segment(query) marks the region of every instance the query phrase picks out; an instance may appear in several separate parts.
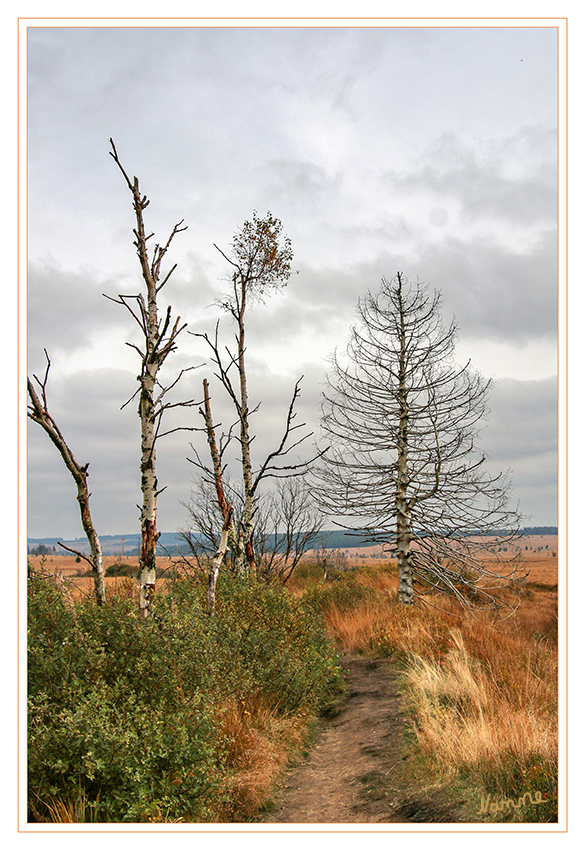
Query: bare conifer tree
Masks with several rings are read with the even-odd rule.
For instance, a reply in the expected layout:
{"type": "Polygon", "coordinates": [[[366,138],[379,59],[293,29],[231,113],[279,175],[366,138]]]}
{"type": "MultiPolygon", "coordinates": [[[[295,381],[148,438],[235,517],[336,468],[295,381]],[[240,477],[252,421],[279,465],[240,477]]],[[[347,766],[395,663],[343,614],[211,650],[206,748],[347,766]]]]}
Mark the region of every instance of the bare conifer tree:
{"type": "MultiPolygon", "coordinates": [[[[161,425],[163,414],[171,408],[193,406],[194,400],[173,403],[167,402],[167,395],[178,383],[184,370],[166,387],[160,383],[160,371],[168,355],[176,349],[176,339],[187,324],[181,325],[179,317],[171,321],[171,306],[167,307],[163,318],[159,318],[158,296],[176,268],[175,264],[163,277],[160,267],[175,235],[185,230],[181,222],[175,225],[165,245],[156,244],[150,257],[147,244],[152,235],[146,232],[143,213],[150,201],[141,193],[138,178],[130,179],[119,159],[112,139],[110,153],[120,170],[132,195],[136,222],[133,232],[146,295],[120,295],[113,300],[127,308],[139,326],[143,337],[143,348],[127,342],[141,357],[141,371],[138,377],[139,387],[127,404],[139,395],[138,412],[141,424],[141,487],[142,491],[140,565],[140,609],[144,617],[148,615],[156,584],[157,504],[157,498],[160,493],[156,476],[156,444],[158,439],[171,431],[162,432],[161,425]]],[[[195,430],[181,427],[170,430],[195,430]]]]}
{"type": "MultiPolygon", "coordinates": [[[[231,400],[236,412],[237,422],[229,430],[222,449],[222,453],[233,439],[238,440],[241,460],[243,507],[237,535],[237,560],[240,572],[255,575],[257,566],[254,548],[254,524],[259,485],[266,477],[285,477],[305,472],[311,461],[286,465],[282,459],[311,435],[307,434],[291,442],[291,438],[304,424],[294,424],[295,415],[294,408],[300,392],[300,379],[296,383],[288,410],[281,440],[275,449],[267,455],[256,471],[252,465],[250,418],[259,408],[259,404],[252,408],[249,401],[246,365],[246,316],[248,308],[255,302],[263,302],[270,293],[286,285],[290,275],[293,255],[290,238],[281,236],[283,224],[269,213],[263,219],[254,211],[252,221],[246,221],[234,237],[230,257],[217,248],[232,267],[231,291],[221,303],[222,308],[231,315],[235,323],[236,350],[222,349],[219,342],[219,322],[213,339],[206,334],[194,334],[204,339],[210,349],[217,376],[231,400]]],[[[212,472],[196,453],[195,464],[217,484],[217,471],[212,472]]],[[[205,424],[208,435],[211,420],[205,424]]]]}
{"type": "Polygon", "coordinates": [[[73,549],[60,542],[61,546],[89,563],[92,569],[94,580],[95,596],[98,604],[104,604],[106,599],[101,544],[92,520],[89,501],[90,495],[87,484],[89,462],[83,465],[78,462],[49,411],[46,393],[48,377],[51,363],[45,349],[47,365],[43,381],[32,375],[39,385],[40,397],[29,378],[27,384],[30,401],[28,408],[28,417],[41,426],[56,447],[76,484],[78,493],[77,498],[79,504],[82,524],[89,543],[91,557],[87,558],[83,553],[73,549]]]}
{"type": "Polygon", "coordinates": [[[484,417],[490,384],[467,365],[459,368],[453,357],[457,331],[454,323],[445,329],[440,314],[440,295],[420,284],[410,285],[400,272],[391,282],[383,278],[379,295],[369,294],[358,303],[359,324],[352,329],[346,359],[334,355],[322,406],[322,429],[331,446],[320,471],[320,491],[324,509],[346,528],[368,529],[373,541],[394,541],[399,570],[399,600],[410,605],[416,597],[447,593],[467,606],[499,605],[497,589],[509,585],[518,576],[517,565],[512,559],[505,568],[495,560],[481,559],[490,540],[499,548],[516,537],[520,516],[510,505],[510,482],[508,474],[492,475],[486,468],[486,456],[476,448],[476,438],[484,417]]]}

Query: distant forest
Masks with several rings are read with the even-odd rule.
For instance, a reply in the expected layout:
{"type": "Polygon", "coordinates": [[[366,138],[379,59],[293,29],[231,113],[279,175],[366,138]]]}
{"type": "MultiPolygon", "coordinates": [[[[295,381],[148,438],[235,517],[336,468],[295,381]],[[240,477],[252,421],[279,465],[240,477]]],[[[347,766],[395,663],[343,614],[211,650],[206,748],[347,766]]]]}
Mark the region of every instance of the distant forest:
{"type": "MultiPolygon", "coordinates": [[[[346,549],[372,545],[372,535],[365,532],[351,532],[340,530],[320,531],[316,538],[313,549],[346,549]]],[[[88,548],[86,538],[78,538],[72,541],[61,538],[30,538],[28,542],[28,554],[35,556],[66,555],[70,554],[57,544],[60,539],[67,545],[72,544],[83,551],[88,548]]],[[[101,537],[102,549],[105,555],[122,555],[130,557],[137,557],[139,553],[140,534],[135,534],[127,535],[107,535],[101,537]]],[[[180,536],[174,533],[161,533],[158,543],[160,555],[187,554],[187,546],[180,536]]],[[[559,532],[556,526],[524,527],[520,532],[522,536],[555,535],[559,532]]]]}

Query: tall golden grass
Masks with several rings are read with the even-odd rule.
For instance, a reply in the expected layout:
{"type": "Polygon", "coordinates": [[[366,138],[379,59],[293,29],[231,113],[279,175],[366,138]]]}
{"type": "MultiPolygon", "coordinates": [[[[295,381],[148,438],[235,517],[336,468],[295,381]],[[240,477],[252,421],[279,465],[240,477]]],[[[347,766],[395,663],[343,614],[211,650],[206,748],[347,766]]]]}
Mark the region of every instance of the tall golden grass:
{"type": "Polygon", "coordinates": [[[556,633],[557,617],[555,588],[537,591],[529,587],[516,614],[503,621],[493,615],[464,612],[447,604],[446,610],[402,606],[397,603],[395,580],[387,569],[353,574],[357,582],[380,590],[375,599],[368,599],[347,612],[331,607],[326,612],[327,627],[347,653],[380,653],[393,656],[402,670],[404,695],[411,719],[412,738],[429,777],[466,778],[478,792],[502,798],[518,798],[528,791],[541,791],[547,803],[531,811],[509,808],[505,818],[556,820],[557,730],[557,685],[558,667],[556,633]]]}

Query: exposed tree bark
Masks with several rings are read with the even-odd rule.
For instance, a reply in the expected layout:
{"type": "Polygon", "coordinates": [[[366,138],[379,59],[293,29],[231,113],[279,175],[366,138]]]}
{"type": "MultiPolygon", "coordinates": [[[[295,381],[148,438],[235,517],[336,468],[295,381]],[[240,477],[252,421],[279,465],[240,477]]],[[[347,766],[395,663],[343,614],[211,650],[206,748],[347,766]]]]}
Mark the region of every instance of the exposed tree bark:
{"type": "Polygon", "coordinates": [[[521,577],[517,567],[517,554],[485,563],[481,555],[489,545],[486,535],[498,543],[492,549],[513,548],[521,516],[510,504],[510,482],[507,475],[487,472],[485,456],[475,448],[476,437],[485,414],[490,384],[468,366],[458,367],[452,360],[457,331],[454,323],[445,329],[440,318],[440,295],[430,296],[423,285],[410,286],[400,273],[390,282],[384,279],[379,295],[368,294],[358,305],[359,325],[352,330],[345,362],[335,355],[323,403],[323,431],[333,445],[320,471],[319,489],[323,506],[344,527],[368,530],[373,541],[388,542],[393,535],[399,570],[399,601],[410,605],[416,598],[432,601],[439,592],[454,597],[467,607],[498,607],[502,602],[500,588],[512,588],[521,577]]]}
{"type": "Polygon", "coordinates": [[[220,544],[212,563],[208,581],[208,607],[210,615],[213,616],[215,612],[216,596],[216,588],[217,580],[220,568],[226,554],[228,547],[228,540],[231,523],[232,507],[231,503],[227,505],[227,510],[222,529],[220,544]]]}
{"type": "Polygon", "coordinates": [[[226,554],[230,537],[233,541],[233,545],[237,545],[237,540],[232,518],[233,512],[233,504],[227,501],[224,491],[221,457],[217,445],[211,410],[208,382],[205,378],[203,382],[204,398],[204,406],[199,411],[204,418],[208,442],[213,465],[214,481],[218,504],[223,518],[223,523],[220,544],[213,560],[210,571],[208,586],[208,600],[209,611],[212,616],[215,611],[215,589],[220,568],[226,554]]]}
{"type": "MultiPolygon", "coordinates": [[[[170,389],[176,385],[183,372],[170,385],[163,387],[159,380],[159,373],[168,355],[175,350],[177,337],[186,326],[180,324],[180,317],[171,322],[171,306],[167,307],[164,319],[159,319],[158,294],[167,282],[175,269],[176,265],[161,279],[161,264],[175,235],[185,230],[181,222],[175,225],[165,245],[156,244],[150,258],[146,242],[153,234],[146,235],[143,212],[150,202],[141,194],[138,178],[130,179],[119,159],[114,143],[110,138],[111,155],[121,172],[132,195],[136,221],[136,226],[133,231],[146,295],[128,296],[120,295],[114,300],[127,308],[140,327],[143,338],[144,349],[131,345],[141,356],[141,372],[138,378],[140,386],[132,399],[139,393],[138,413],[141,425],[141,461],[140,465],[142,500],[140,519],[141,529],[141,542],[139,564],[140,599],[139,604],[143,616],[147,617],[153,600],[156,584],[157,510],[157,498],[160,493],[156,475],[156,443],[158,438],[164,435],[160,430],[163,413],[172,407],[194,405],[193,400],[171,404],[163,400],[170,389]]],[[[176,428],[175,430],[196,430],[192,428],[176,428]]]]}
{"type": "Polygon", "coordinates": [[[231,515],[231,509],[225,496],[223,484],[223,473],[220,453],[217,444],[209,394],[209,387],[207,379],[203,379],[204,403],[204,407],[198,409],[204,419],[207,438],[213,465],[214,481],[217,496],[217,500],[224,520],[231,515]]]}
{"type": "MultiPolygon", "coordinates": [[[[93,571],[95,595],[98,604],[103,605],[106,599],[102,555],[100,541],[92,522],[89,500],[90,496],[87,484],[89,462],[82,466],[77,460],[67,444],[53,417],[49,413],[46,395],[46,388],[50,366],[50,361],[46,351],[47,365],[43,382],[33,376],[39,385],[41,392],[41,398],[37,393],[32,382],[27,378],[28,393],[30,400],[28,408],[28,415],[31,420],[39,424],[47,434],[61,455],[77,486],[77,499],[79,504],[82,524],[90,546],[91,560],[79,552],[72,550],[91,565],[93,571]]],[[[68,549],[64,544],[59,543],[63,548],[68,549]]]]}

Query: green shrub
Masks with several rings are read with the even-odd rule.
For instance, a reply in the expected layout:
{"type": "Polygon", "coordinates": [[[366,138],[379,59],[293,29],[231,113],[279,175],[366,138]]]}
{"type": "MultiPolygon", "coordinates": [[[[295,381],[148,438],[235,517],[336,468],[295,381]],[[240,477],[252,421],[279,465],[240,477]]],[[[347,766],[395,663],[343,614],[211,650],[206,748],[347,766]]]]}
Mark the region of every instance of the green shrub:
{"type": "Polygon", "coordinates": [[[219,581],[216,617],[208,617],[205,582],[192,578],[169,581],[169,592],[157,596],[154,618],[141,619],[132,600],[111,594],[105,606],[97,606],[91,599],[74,603],[52,577],[32,570],[29,574],[29,714],[29,817],[40,822],[53,818],[56,807],[83,813],[83,817],[101,822],[211,821],[230,808],[226,742],[218,719],[227,701],[253,702],[258,696],[281,715],[309,714],[328,707],[341,680],[336,657],[324,634],[319,616],[279,587],[240,581],[226,574],[219,581]]]}
{"type": "MultiPolygon", "coordinates": [[[[243,699],[248,695],[261,693],[266,701],[285,713],[318,709],[327,696],[328,690],[339,675],[336,656],[330,642],[325,635],[321,619],[316,611],[293,597],[280,586],[253,581],[242,581],[226,573],[220,578],[215,617],[207,618],[202,585],[183,579],[174,583],[172,593],[165,601],[168,606],[173,606],[182,628],[174,633],[184,648],[189,644],[188,658],[189,676],[217,693],[243,699]],[[202,642],[197,638],[203,628],[208,642],[202,642]],[[206,677],[205,682],[201,679],[204,669],[206,677]]],[[[159,605],[158,614],[164,619],[159,605]]]]}
{"type": "Polygon", "coordinates": [[[105,575],[108,577],[116,577],[120,576],[127,577],[135,577],[138,571],[137,567],[126,563],[115,563],[110,565],[106,568],[105,575]]]}
{"type": "Polygon", "coordinates": [[[88,602],[72,604],[49,577],[33,574],[29,581],[29,736],[28,769],[32,818],[43,820],[53,800],[74,799],[81,792],[94,808],[97,820],[135,822],[156,818],[207,820],[220,798],[221,743],[213,726],[213,706],[192,683],[176,677],[177,670],[169,662],[169,642],[154,621],[141,621],[130,601],[115,597],[103,608],[88,602]]]}
{"type": "Polygon", "coordinates": [[[380,599],[380,594],[373,588],[359,583],[352,574],[338,574],[331,576],[332,580],[309,590],[306,595],[306,604],[325,614],[335,609],[341,612],[347,612],[357,609],[367,602],[374,604],[380,599]]]}

